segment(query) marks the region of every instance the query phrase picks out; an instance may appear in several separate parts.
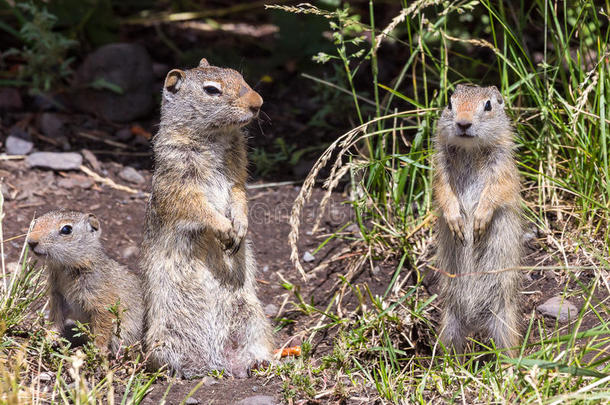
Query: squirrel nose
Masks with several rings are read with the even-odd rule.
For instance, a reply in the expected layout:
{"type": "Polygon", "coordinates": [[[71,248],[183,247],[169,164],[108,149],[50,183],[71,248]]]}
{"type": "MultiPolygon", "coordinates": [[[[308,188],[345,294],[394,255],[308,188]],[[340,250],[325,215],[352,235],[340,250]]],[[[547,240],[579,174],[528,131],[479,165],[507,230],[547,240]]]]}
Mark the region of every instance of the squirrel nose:
{"type": "Polygon", "coordinates": [[[461,131],[464,132],[473,125],[472,124],[472,123],[468,121],[459,121],[455,123],[461,131]]]}
{"type": "Polygon", "coordinates": [[[32,250],[37,246],[39,242],[35,240],[31,240],[31,239],[27,241],[28,244],[30,248],[30,250],[32,250]]]}

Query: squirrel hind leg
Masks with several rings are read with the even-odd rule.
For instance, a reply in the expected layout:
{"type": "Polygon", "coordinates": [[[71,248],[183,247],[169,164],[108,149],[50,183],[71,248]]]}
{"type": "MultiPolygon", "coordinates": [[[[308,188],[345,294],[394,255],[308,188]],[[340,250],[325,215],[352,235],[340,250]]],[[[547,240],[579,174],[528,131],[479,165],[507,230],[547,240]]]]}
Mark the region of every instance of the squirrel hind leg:
{"type": "Polygon", "coordinates": [[[490,338],[491,337],[494,341],[496,348],[501,349],[506,349],[505,354],[512,357],[517,356],[517,351],[516,349],[520,342],[519,322],[515,314],[511,314],[510,311],[502,310],[495,314],[493,313],[488,325],[490,338]]]}
{"type": "Polygon", "coordinates": [[[447,309],[443,315],[441,325],[440,340],[448,351],[454,351],[458,354],[462,354],[464,350],[466,335],[466,329],[463,320],[457,316],[452,310],[447,309]]]}

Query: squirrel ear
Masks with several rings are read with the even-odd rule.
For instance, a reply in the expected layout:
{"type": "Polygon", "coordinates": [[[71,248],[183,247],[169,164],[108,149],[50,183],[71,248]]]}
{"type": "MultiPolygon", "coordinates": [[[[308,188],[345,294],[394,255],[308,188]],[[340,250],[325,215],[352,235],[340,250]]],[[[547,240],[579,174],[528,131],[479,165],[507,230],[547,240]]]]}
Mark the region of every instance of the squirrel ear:
{"type": "Polygon", "coordinates": [[[182,84],[185,79],[186,75],[184,71],[177,69],[173,69],[168,73],[166,77],[164,86],[168,91],[172,93],[176,93],[180,88],[182,84]]]}
{"type": "Polygon", "coordinates": [[[93,214],[88,214],[87,222],[92,232],[97,231],[100,229],[100,223],[96,216],[93,214]]]}
{"type": "Polygon", "coordinates": [[[210,66],[209,63],[206,58],[202,58],[200,61],[198,66],[201,67],[208,67],[210,66]]]}
{"type": "Polygon", "coordinates": [[[496,86],[491,86],[489,87],[495,95],[497,103],[501,105],[503,104],[503,99],[502,95],[496,86]]]}

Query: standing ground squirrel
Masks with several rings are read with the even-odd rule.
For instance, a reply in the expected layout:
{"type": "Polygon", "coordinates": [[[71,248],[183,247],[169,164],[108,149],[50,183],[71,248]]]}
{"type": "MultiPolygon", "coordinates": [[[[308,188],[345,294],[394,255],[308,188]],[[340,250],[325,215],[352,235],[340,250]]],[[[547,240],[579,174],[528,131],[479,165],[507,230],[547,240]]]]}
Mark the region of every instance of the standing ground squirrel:
{"type": "Polygon", "coordinates": [[[198,67],[184,71],[175,69],[169,72],[164,83],[160,128],[154,139],[155,171],[153,177],[151,196],[147,210],[147,229],[144,240],[142,266],[145,276],[146,326],[146,344],[153,367],[166,365],[176,374],[188,378],[214,370],[224,370],[237,377],[246,377],[251,367],[272,359],[272,339],[270,325],[256,296],[255,285],[256,265],[250,244],[246,237],[248,223],[245,184],[247,177],[245,135],[241,128],[256,117],[262,104],[262,98],[248,86],[240,74],[233,70],[211,66],[203,58],[198,67]]]}
{"type": "Polygon", "coordinates": [[[483,333],[492,338],[497,347],[506,348],[518,345],[520,334],[520,272],[513,267],[519,266],[522,255],[522,228],[519,174],[513,156],[514,136],[510,121],[505,112],[503,99],[496,87],[485,87],[458,85],[439,121],[435,142],[434,169],[434,191],[436,200],[441,212],[438,225],[438,266],[440,270],[459,276],[454,278],[442,275],[442,294],[444,306],[440,337],[446,347],[460,353],[464,350],[465,339],[472,333],[483,333]]]}
{"type": "Polygon", "coordinates": [[[94,215],[79,212],[58,210],[49,212],[36,220],[27,242],[34,253],[45,258],[48,275],[48,284],[50,299],[50,312],[49,317],[57,332],[63,335],[65,331],[65,323],[68,318],[90,324],[91,332],[95,335],[94,342],[103,352],[110,351],[115,353],[121,345],[131,345],[141,340],[143,332],[144,313],[142,285],[139,277],[106,255],[100,241],[101,230],[99,221],[94,215]],[[116,323],[117,316],[110,311],[111,306],[118,309],[120,322],[116,323]]]}

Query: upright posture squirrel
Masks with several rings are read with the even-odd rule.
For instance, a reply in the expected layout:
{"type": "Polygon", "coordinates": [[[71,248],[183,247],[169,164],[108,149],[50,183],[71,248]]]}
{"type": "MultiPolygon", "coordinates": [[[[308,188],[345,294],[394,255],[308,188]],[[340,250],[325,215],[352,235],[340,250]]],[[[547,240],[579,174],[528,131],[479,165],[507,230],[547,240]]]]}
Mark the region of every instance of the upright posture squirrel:
{"type": "Polygon", "coordinates": [[[50,212],[36,219],[27,241],[32,252],[45,258],[48,275],[48,286],[50,297],[50,319],[58,333],[65,334],[65,323],[68,318],[89,324],[92,332],[95,336],[94,343],[105,353],[109,348],[112,353],[118,351],[120,345],[131,345],[143,339],[144,311],[142,285],[139,277],[107,256],[104,251],[100,241],[101,230],[99,220],[92,214],[60,210],[50,212]],[[119,319],[111,312],[110,307],[118,308],[119,319]]]}
{"type": "Polygon", "coordinates": [[[198,67],[184,71],[176,69],[168,73],[164,84],[160,128],[154,139],[155,170],[152,183],[152,191],[147,211],[147,228],[144,240],[142,266],[145,276],[146,324],[147,331],[145,340],[153,367],[167,366],[178,375],[188,378],[216,369],[223,369],[236,377],[245,377],[253,367],[272,359],[272,339],[270,325],[263,312],[255,290],[256,265],[250,244],[246,237],[248,223],[245,184],[247,177],[245,135],[242,128],[256,117],[263,102],[261,97],[249,87],[239,73],[231,69],[210,66],[203,58],[198,67]]]}
{"type": "Polygon", "coordinates": [[[503,98],[495,86],[485,87],[458,85],[439,121],[435,140],[434,175],[434,192],[441,214],[438,226],[438,268],[458,277],[442,276],[442,295],[445,306],[440,337],[446,347],[460,353],[464,350],[465,339],[472,333],[482,333],[493,339],[497,347],[506,348],[518,345],[520,333],[520,272],[514,268],[520,265],[522,250],[521,240],[522,228],[519,174],[513,157],[514,137],[510,121],[505,112],[503,98]]]}

